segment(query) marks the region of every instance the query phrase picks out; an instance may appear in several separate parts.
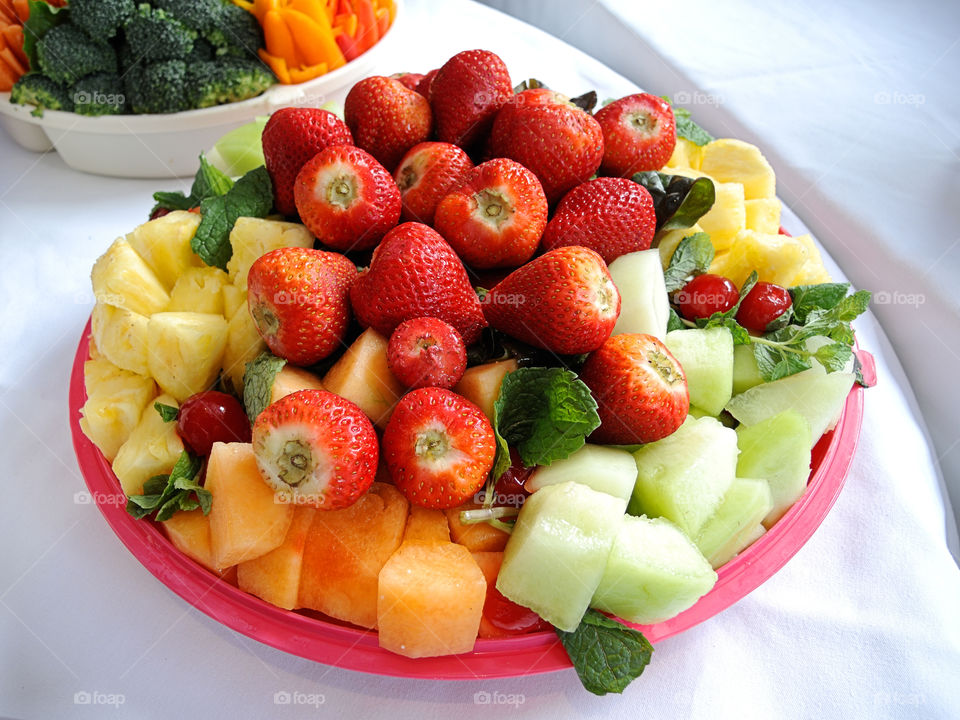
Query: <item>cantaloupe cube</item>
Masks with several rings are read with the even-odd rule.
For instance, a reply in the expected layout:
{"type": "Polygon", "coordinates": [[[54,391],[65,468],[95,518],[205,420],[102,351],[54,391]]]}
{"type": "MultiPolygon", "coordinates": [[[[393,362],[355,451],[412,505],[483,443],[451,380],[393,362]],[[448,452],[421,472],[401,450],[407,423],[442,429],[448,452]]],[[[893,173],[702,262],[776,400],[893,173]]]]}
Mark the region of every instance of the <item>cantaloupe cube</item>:
{"type": "Polygon", "coordinates": [[[450,533],[447,518],[443,511],[425,508],[417,505],[411,505],[404,532],[403,541],[442,542],[446,543],[450,542],[450,533]]]}
{"type": "Polygon", "coordinates": [[[659,250],[661,262],[664,270],[668,268],[673,255],[677,247],[683,238],[693,235],[699,232],[705,232],[698,222],[689,228],[683,228],[658,232],[655,237],[654,244],[659,250]]]}
{"type": "Polygon", "coordinates": [[[735,182],[743,184],[746,199],[765,198],[775,197],[775,175],[767,160],[756,146],[737,139],[724,138],[715,140],[702,147],[700,170],[721,182],[735,182]]]}
{"type": "Polygon", "coordinates": [[[212,572],[231,584],[236,585],[236,565],[220,570],[214,567],[211,545],[209,517],[204,515],[200,508],[190,511],[178,511],[169,519],[161,524],[166,535],[173,545],[180,551],[212,572]]]}
{"type": "Polygon", "coordinates": [[[287,609],[293,609],[297,606],[304,549],[307,537],[316,509],[306,506],[296,506],[285,539],[280,546],[259,557],[237,564],[239,588],[277,606],[287,609]]]}
{"type": "Polygon", "coordinates": [[[170,395],[161,395],[152,402],[148,401],[143,410],[139,421],[128,438],[118,450],[112,464],[112,468],[120,482],[123,490],[127,495],[141,494],[143,483],[153,476],[170,473],[184,449],[182,441],[177,433],[175,422],[165,422],[154,407],[154,402],[176,407],[180,404],[170,395]]]}
{"type": "Polygon", "coordinates": [[[242,217],[237,220],[230,234],[230,241],[232,248],[232,256],[227,265],[227,271],[233,283],[244,290],[247,286],[247,274],[254,261],[267,252],[282,247],[290,247],[313,248],[314,239],[304,226],[299,224],[258,218],[242,217]]]}
{"type": "Polygon", "coordinates": [[[472,552],[487,551],[500,551],[504,549],[509,538],[509,534],[492,526],[485,522],[466,524],[460,523],[460,511],[481,508],[480,504],[471,502],[458,507],[445,510],[452,540],[466,547],[472,552]]]}
{"type": "Polygon", "coordinates": [[[388,339],[369,327],[354,342],[323,378],[324,388],[353,402],[360,407],[373,423],[381,429],[385,427],[395,405],[407,389],[390,372],[387,360],[388,339]]]}
{"type": "Polygon", "coordinates": [[[252,445],[247,443],[218,443],[213,444],[208,462],[205,487],[213,496],[212,507],[209,516],[214,567],[222,568],[259,557],[279,546],[285,538],[293,516],[293,506],[278,501],[273,490],[263,481],[256,463],[252,445]]]}
{"type": "Polygon", "coordinates": [[[487,587],[484,575],[467,549],[459,544],[411,541],[403,543],[384,565],[379,575],[377,613],[380,647],[408,657],[425,657],[465,653],[473,649],[479,628],[487,587]]]}
{"type": "Polygon", "coordinates": [[[92,288],[97,301],[147,316],[164,310],[169,302],[169,296],[166,288],[151,268],[125,239],[117,239],[95,263],[91,272],[92,288]]]}
{"type": "Polygon", "coordinates": [[[120,368],[145,376],[149,376],[147,343],[148,339],[148,317],[132,311],[98,302],[93,309],[91,316],[91,329],[98,351],[107,359],[120,368]]]}
{"type": "Polygon", "coordinates": [[[316,375],[308,370],[287,364],[281,370],[276,376],[272,385],[270,402],[273,403],[286,396],[303,389],[324,389],[321,379],[316,375]]]}
{"type": "Polygon", "coordinates": [[[778,233],[780,227],[781,205],[777,198],[760,198],[745,201],[746,223],[746,228],[765,233],[778,233]]]}
{"type": "Polygon", "coordinates": [[[367,493],[351,506],[341,510],[317,512],[310,527],[305,545],[298,602],[300,607],[312,609],[362,627],[373,628],[377,622],[377,578],[384,564],[400,545],[408,513],[408,502],[396,488],[389,484],[375,482],[367,493]]]}
{"type": "Polygon", "coordinates": [[[452,390],[470,400],[480,408],[489,419],[493,422],[494,414],[494,404],[499,395],[501,383],[505,375],[516,370],[518,366],[515,359],[510,358],[505,360],[482,364],[467,369],[459,382],[452,390]]]}
{"type": "Polygon", "coordinates": [[[199,214],[186,211],[174,211],[163,216],[142,224],[126,236],[126,240],[146,262],[156,274],[168,291],[172,288],[181,274],[189,267],[200,267],[204,264],[191,248],[191,242],[202,219],[199,214]]]}
{"type": "Polygon", "coordinates": [[[728,248],[739,231],[746,227],[745,197],[743,185],[735,182],[715,182],[716,201],[711,209],[699,219],[698,223],[709,235],[716,251],[720,252],[728,248]]]}
{"type": "Polygon", "coordinates": [[[227,385],[238,395],[242,396],[243,390],[243,380],[247,364],[251,362],[264,351],[267,350],[267,346],[260,335],[244,302],[230,319],[227,328],[227,340],[222,359],[222,376],[227,385]]]}
{"type": "MultiPolygon", "coordinates": [[[[485,551],[479,551],[471,553],[474,560],[480,568],[487,583],[487,590],[488,596],[495,587],[496,579],[503,561],[503,552],[485,551]]],[[[498,628],[482,615],[478,632],[478,638],[497,638],[510,636],[510,634],[498,628]]]]}
{"type": "Polygon", "coordinates": [[[229,278],[225,272],[216,267],[188,267],[177,279],[170,293],[171,300],[168,311],[184,311],[224,315],[224,309],[223,288],[230,284],[229,278]]]}

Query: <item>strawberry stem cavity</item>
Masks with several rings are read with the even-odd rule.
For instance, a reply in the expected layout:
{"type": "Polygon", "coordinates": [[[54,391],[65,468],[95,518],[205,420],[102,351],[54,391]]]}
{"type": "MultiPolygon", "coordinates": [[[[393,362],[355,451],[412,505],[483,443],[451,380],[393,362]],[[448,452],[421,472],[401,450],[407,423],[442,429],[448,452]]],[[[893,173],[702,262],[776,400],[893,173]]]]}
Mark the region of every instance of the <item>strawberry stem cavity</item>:
{"type": "Polygon", "coordinates": [[[415,453],[420,458],[426,458],[433,461],[439,460],[447,454],[450,446],[448,437],[444,432],[432,429],[418,435],[415,446],[415,453]]]}
{"type": "Polygon", "coordinates": [[[511,218],[513,213],[509,200],[501,193],[488,189],[484,189],[474,195],[478,209],[478,213],[484,221],[498,228],[511,218]]]}
{"type": "Polygon", "coordinates": [[[327,192],[327,200],[332,204],[343,208],[347,208],[353,203],[357,196],[356,178],[353,175],[343,174],[338,176],[328,185],[327,192]]]}
{"type": "Polygon", "coordinates": [[[295,487],[303,483],[311,473],[313,463],[311,448],[305,443],[298,440],[290,440],[285,443],[281,454],[277,460],[277,464],[279,468],[278,476],[285,484],[295,487]]]}

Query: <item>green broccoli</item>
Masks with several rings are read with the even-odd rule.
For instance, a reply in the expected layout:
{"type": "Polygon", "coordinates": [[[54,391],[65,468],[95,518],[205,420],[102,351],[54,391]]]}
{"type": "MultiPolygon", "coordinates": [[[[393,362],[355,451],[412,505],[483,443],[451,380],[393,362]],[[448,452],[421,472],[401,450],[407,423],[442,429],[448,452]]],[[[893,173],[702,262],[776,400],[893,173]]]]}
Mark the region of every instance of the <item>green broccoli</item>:
{"type": "Polygon", "coordinates": [[[189,109],[186,84],[187,64],[181,60],[169,60],[148,64],[128,71],[126,87],[130,94],[127,100],[135,113],[171,113],[189,109]]]}
{"type": "Polygon", "coordinates": [[[75,25],[67,23],[52,28],[43,35],[36,47],[39,67],[42,72],[57,83],[72,84],[85,75],[98,72],[117,72],[117,56],[112,46],[105,42],[91,39],[85,32],[75,25]]]}
{"type": "Polygon", "coordinates": [[[202,108],[224,103],[238,102],[260,94],[276,82],[276,78],[270,70],[259,61],[241,58],[225,57],[214,61],[196,62],[187,69],[187,90],[191,107],[202,108]]]}
{"type": "Polygon", "coordinates": [[[198,37],[194,43],[194,47],[190,54],[184,59],[189,65],[197,62],[213,60],[215,55],[215,51],[212,45],[202,37],[198,37]]]}
{"type": "Polygon", "coordinates": [[[134,14],[136,7],[134,0],[70,0],[69,7],[69,19],[87,33],[90,37],[102,40],[112,38],[120,27],[134,14]]]}
{"type": "Polygon", "coordinates": [[[153,0],[151,4],[155,7],[163,10],[177,19],[189,28],[203,35],[213,30],[218,24],[224,3],[220,0],[153,0]]]}
{"type": "Polygon", "coordinates": [[[84,115],[95,116],[114,114],[122,114],[125,110],[125,90],[123,80],[116,73],[97,73],[85,77],[76,82],[70,92],[75,105],[74,112],[84,115]]]}
{"type": "Polygon", "coordinates": [[[126,23],[124,27],[126,39],[136,60],[155,61],[183,59],[192,51],[197,33],[163,10],[140,3],[135,13],[126,23]]]}
{"type": "Polygon", "coordinates": [[[203,31],[203,35],[216,49],[218,55],[251,56],[256,56],[258,49],[264,46],[263,34],[259,23],[252,14],[230,2],[220,3],[220,9],[215,25],[203,31]]]}
{"type": "Polygon", "coordinates": [[[54,110],[73,111],[73,103],[68,90],[48,77],[38,72],[30,72],[21,76],[12,88],[10,99],[12,103],[37,106],[33,114],[41,117],[45,109],[54,110]]]}

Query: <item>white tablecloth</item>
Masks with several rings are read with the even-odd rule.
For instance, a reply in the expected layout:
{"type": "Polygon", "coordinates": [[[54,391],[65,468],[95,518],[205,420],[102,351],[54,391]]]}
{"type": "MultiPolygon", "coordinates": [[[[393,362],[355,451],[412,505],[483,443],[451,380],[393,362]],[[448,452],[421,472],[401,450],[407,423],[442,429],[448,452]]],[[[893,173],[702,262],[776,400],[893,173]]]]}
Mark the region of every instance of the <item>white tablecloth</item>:
{"type": "MultiPolygon", "coordinates": [[[[89,267],[110,241],[144,219],[153,189],[187,187],[190,181],[126,181],[81,175],[67,169],[56,155],[34,156],[0,136],[0,306],[4,310],[0,372],[0,431],[5,457],[6,495],[0,509],[5,551],[0,556],[0,715],[17,718],[115,717],[351,717],[434,718],[490,716],[491,711],[523,717],[833,718],[956,717],[960,711],[957,673],[960,668],[960,575],[948,552],[935,461],[910,390],[893,350],[871,316],[858,323],[860,343],[876,357],[880,384],[867,392],[861,445],[839,501],[809,543],[770,581],[716,618],[657,646],[652,665],[622,696],[593,697],[581,689],[573,671],[518,679],[436,682],[384,678],[320,665],[265,647],[214,622],[163,587],[120,544],[94,506],[75,499],[84,486],[70,445],[66,401],[70,363],[92,303],[88,282],[89,267]],[[276,693],[296,693],[313,705],[283,706],[274,703],[276,693]],[[477,692],[515,702],[496,707],[476,703],[477,692]]],[[[403,45],[383,71],[430,69],[460,48],[487,47],[502,55],[516,79],[533,76],[573,94],[594,86],[615,97],[634,87],[593,60],[524,25],[476,5],[461,0],[441,4],[409,2],[423,35],[403,45]]],[[[787,215],[785,226],[800,231],[799,219],[787,215]]]]}

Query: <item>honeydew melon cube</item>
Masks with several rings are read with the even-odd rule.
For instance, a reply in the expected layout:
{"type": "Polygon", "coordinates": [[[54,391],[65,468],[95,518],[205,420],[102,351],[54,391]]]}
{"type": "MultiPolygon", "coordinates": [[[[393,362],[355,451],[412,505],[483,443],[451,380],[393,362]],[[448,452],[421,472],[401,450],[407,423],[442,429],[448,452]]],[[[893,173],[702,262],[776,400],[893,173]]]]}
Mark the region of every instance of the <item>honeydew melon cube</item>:
{"type": "Polygon", "coordinates": [[[623,500],[623,512],[632,493],[637,477],[637,467],[632,455],[628,451],[617,448],[585,443],[581,448],[562,460],[558,460],[547,466],[537,467],[525,483],[525,488],[533,493],[547,486],[573,481],[586,485],[597,491],[606,493],[623,500]]]}
{"type": "Polygon", "coordinates": [[[764,478],[769,484],[772,504],[770,509],[761,519],[765,526],[771,526],[803,495],[808,481],[811,463],[811,451],[810,428],[806,419],[796,411],[789,409],[752,425],[742,425],[736,429],[740,454],[737,467],[738,475],[764,478]]]}
{"type": "Polygon", "coordinates": [[[669,301],[666,291],[662,266],[658,249],[649,249],[620,256],[611,262],[608,269],[621,297],[621,311],[613,330],[612,335],[624,333],[639,333],[652,335],[662,340],[666,334],[669,317],[669,301]]]}
{"type": "Polygon", "coordinates": [[[686,376],[690,397],[690,403],[714,416],[718,415],[731,398],[733,385],[734,349],[732,335],[727,328],[718,327],[706,329],[693,328],[672,331],[666,335],[665,344],[681,365],[686,376]]]}
{"type": "Polygon", "coordinates": [[[705,523],[695,541],[696,545],[715,569],[721,567],[749,544],[752,539],[757,527],[773,507],[773,502],[770,487],[765,479],[737,478],[731,485],[714,515],[705,523]]]}
{"type": "Polygon", "coordinates": [[[625,516],[614,541],[599,585],[592,600],[592,607],[613,614],[630,622],[648,624],[670,619],[693,605],[714,586],[718,576],[698,549],[680,529],[667,519],[625,516]]]}
{"type": "Polygon", "coordinates": [[[559,629],[571,632],[577,628],[600,582],[614,538],[624,517],[621,500],[577,482],[566,482],[547,486],[529,496],[522,508],[505,549],[503,562],[496,584],[497,589],[510,600],[531,609],[559,629]]]}
{"type": "Polygon", "coordinates": [[[706,521],[714,514],[735,477],[738,450],[736,433],[712,417],[688,418],[677,431],[663,439],[646,445],[635,452],[634,456],[638,469],[638,477],[628,508],[629,514],[639,516],[664,517],[675,523],[690,537],[696,537],[706,521]]]}
{"type": "Polygon", "coordinates": [[[737,395],[764,382],[760,374],[752,345],[736,345],[733,350],[734,359],[733,370],[733,395],[737,395]]]}

